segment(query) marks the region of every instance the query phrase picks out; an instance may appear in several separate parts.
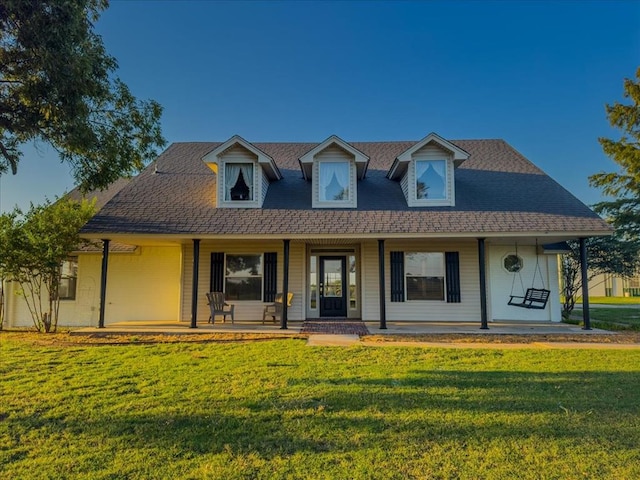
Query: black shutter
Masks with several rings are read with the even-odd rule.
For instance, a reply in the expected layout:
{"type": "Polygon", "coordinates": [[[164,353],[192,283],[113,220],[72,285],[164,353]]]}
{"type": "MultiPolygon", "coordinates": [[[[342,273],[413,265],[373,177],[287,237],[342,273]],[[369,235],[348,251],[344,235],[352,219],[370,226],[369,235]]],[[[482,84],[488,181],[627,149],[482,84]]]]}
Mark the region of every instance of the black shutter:
{"type": "Polygon", "coordinates": [[[391,302],[405,302],[404,285],[404,253],[400,251],[390,251],[391,281],[391,302]]]}
{"type": "Polygon", "coordinates": [[[210,282],[210,292],[224,292],[224,252],[212,252],[211,255],[210,282]]]}
{"type": "Polygon", "coordinates": [[[459,252],[445,252],[446,275],[447,293],[447,303],[460,303],[461,301],[460,283],[459,260],[459,252]]]}
{"type": "Polygon", "coordinates": [[[263,302],[274,302],[277,291],[277,252],[264,252],[264,272],[263,295],[263,302]]]}

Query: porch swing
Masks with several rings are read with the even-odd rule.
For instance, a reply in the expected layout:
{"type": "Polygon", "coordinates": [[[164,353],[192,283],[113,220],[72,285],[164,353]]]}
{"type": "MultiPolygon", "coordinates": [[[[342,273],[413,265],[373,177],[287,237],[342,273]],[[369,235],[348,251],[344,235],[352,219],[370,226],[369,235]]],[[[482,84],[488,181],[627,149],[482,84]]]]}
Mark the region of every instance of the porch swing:
{"type": "MultiPolygon", "coordinates": [[[[508,305],[530,309],[544,309],[548,301],[550,294],[550,290],[546,289],[544,284],[544,280],[539,263],[538,245],[536,240],[536,264],[531,285],[525,292],[521,274],[521,267],[514,273],[508,305]],[[521,290],[525,294],[522,296],[513,295],[514,291],[516,276],[518,276],[521,286],[521,290]],[[535,288],[536,275],[539,275],[542,288],[535,288]]],[[[517,243],[515,244],[516,258],[519,259],[517,251],[517,243]]]]}

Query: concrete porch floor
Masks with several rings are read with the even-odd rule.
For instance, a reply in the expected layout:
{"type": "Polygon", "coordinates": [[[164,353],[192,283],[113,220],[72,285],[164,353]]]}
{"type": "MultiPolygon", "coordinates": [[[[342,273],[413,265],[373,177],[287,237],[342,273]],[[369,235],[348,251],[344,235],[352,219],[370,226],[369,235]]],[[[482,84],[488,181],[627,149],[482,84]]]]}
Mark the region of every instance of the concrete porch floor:
{"type": "MultiPolygon", "coordinates": [[[[489,322],[489,330],[481,330],[479,322],[401,322],[387,321],[387,330],[381,330],[378,322],[364,321],[371,335],[418,335],[443,334],[494,335],[498,334],[513,335],[580,334],[578,335],[609,334],[615,335],[615,332],[597,329],[583,330],[580,326],[562,323],[542,322],[489,322]]],[[[288,321],[288,329],[284,330],[280,329],[280,324],[267,323],[263,325],[260,321],[238,321],[234,323],[199,323],[195,329],[189,328],[191,323],[174,321],[131,321],[106,324],[106,328],[88,327],[73,330],[71,334],[88,334],[92,333],[115,334],[123,333],[158,334],[178,335],[185,334],[240,333],[279,335],[300,335],[303,325],[302,321],[288,321]]]]}

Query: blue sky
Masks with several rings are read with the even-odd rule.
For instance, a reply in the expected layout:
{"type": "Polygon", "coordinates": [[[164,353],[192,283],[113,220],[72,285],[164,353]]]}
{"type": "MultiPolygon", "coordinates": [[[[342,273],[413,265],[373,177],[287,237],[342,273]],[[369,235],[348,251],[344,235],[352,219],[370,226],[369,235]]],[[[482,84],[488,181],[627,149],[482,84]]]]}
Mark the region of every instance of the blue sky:
{"type": "MultiPolygon", "coordinates": [[[[114,1],[95,26],[110,53],[119,60],[118,74],[139,98],[152,98],[164,105],[163,132],[169,143],[176,141],[224,141],[236,133],[253,142],[276,141],[320,142],[334,133],[347,141],[418,140],[433,131],[448,139],[503,138],[588,205],[600,200],[600,192],[588,186],[587,177],[594,172],[615,170],[615,164],[604,155],[596,139],[601,136],[618,137],[620,132],[610,129],[603,105],[622,99],[622,79],[633,76],[640,63],[640,2],[544,2],[507,1],[485,2],[258,2],[114,1]]],[[[68,170],[46,146],[27,147],[17,176],[3,175],[0,179],[0,210],[56,197],[74,186],[68,170]]]]}

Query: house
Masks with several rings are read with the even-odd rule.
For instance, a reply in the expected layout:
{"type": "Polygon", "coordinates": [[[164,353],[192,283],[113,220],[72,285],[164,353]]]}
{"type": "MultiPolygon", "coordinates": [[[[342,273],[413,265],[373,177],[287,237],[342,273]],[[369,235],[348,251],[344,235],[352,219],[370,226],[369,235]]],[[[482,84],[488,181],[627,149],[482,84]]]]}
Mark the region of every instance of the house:
{"type": "Polygon", "coordinates": [[[640,297],[640,275],[636,275],[632,277],[626,278],[610,274],[600,274],[593,277],[589,282],[589,297],[640,297]]]}
{"type": "MultiPolygon", "coordinates": [[[[149,320],[178,320],[193,327],[209,318],[205,293],[221,290],[235,307],[236,322],[261,320],[264,304],[272,302],[277,292],[288,291],[294,294],[292,305],[284,310],[283,322],[329,317],[354,318],[378,322],[383,329],[388,321],[476,321],[484,327],[492,320],[537,321],[560,321],[557,252],[547,246],[571,239],[610,234],[610,227],[592,211],[503,140],[447,140],[433,133],[418,141],[348,142],[334,135],[319,143],[251,143],[238,135],[220,143],[174,143],[146,169],[108,198],[98,213],[82,228],[82,236],[100,242],[103,251],[78,252],[75,291],[61,306],[60,325],[108,325],[113,322],[149,320]],[[510,295],[522,296],[529,287],[552,290],[548,301],[538,310],[509,305],[510,295]]],[[[28,314],[15,298],[10,306],[10,324],[29,324],[28,314]]]]}

